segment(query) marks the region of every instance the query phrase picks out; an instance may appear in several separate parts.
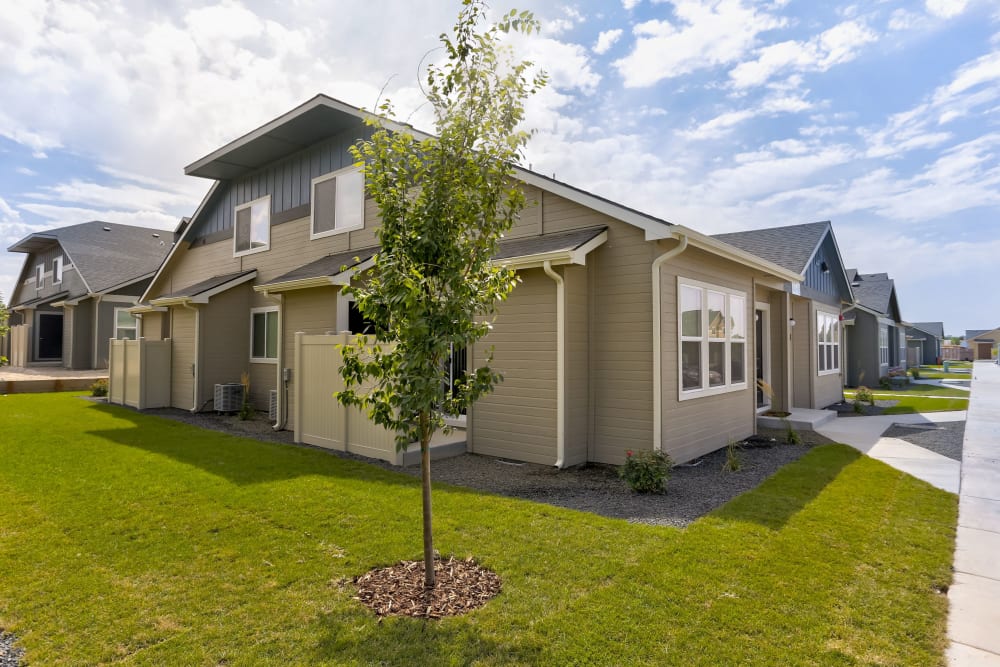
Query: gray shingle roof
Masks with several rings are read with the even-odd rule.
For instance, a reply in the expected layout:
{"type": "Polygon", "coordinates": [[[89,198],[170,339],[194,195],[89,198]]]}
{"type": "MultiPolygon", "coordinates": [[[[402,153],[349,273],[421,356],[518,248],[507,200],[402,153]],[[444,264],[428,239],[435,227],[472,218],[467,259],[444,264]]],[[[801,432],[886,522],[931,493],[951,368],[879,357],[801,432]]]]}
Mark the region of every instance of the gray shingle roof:
{"type": "Polygon", "coordinates": [[[894,282],[886,273],[866,274],[859,274],[856,269],[848,269],[848,275],[851,280],[854,293],[857,303],[883,315],[890,315],[891,299],[894,288],[894,282]]]}
{"type": "Polygon", "coordinates": [[[378,251],[377,247],[359,250],[349,251],[327,256],[286,273],[272,280],[268,284],[277,284],[297,280],[334,276],[340,273],[346,268],[351,268],[371,258],[378,251]]]}
{"type": "Polygon", "coordinates": [[[15,305],[19,307],[30,308],[49,303],[59,301],[66,298],[70,293],[67,291],[63,291],[48,296],[31,299],[15,305]]]}
{"type": "Polygon", "coordinates": [[[225,284],[229,282],[255,272],[256,268],[247,271],[239,272],[216,276],[210,278],[188,286],[171,293],[157,297],[154,300],[183,297],[195,297],[225,284]]]}
{"type": "Polygon", "coordinates": [[[943,322],[915,322],[912,326],[939,338],[944,338],[944,329],[943,322]]]}
{"type": "Polygon", "coordinates": [[[500,242],[498,252],[493,259],[500,260],[550,253],[576,250],[608,229],[604,226],[599,226],[565,232],[561,232],[506,240],[500,242]]]}
{"type": "Polygon", "coordinates": [[[92,292],[101,293],[111,288],[131,282],[155,272],[171,248],[173,241],[172,232],[148,228],[97,221],[83,223],[32,234],[11,247],[11,251],[30,252],[27,248],[32,240],[53,240],[59,243],[92,292]]]}
{"type": "Polygon", "coordinates": [[[798,273],[803,273],[809,260],[813,255],[831,225],[828,221],[713,235],[714,238],[798,273]]]}

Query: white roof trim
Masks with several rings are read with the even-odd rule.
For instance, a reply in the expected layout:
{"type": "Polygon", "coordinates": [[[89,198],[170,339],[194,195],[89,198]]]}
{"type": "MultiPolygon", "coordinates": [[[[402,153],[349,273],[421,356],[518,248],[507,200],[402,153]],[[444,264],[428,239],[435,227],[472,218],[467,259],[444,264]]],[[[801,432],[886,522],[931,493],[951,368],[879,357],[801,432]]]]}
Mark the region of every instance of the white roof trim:
{"type": "Polygon", "coordinates": [[[564,250],[513,257],[495,260],[500,265],[519,270],[543,267],[547,261],[551,266],[570,264],[586,265],[586,256],[595,249],[607,241],[607,231],[603,231],[576,249],[564,250]]]}
{"type": "Polygon", "coordinates": [[[688,236],[689,245],[722,257],[764,272],[791,283],[802,283],[804,276],[760,257],[713,238],[680,225],[665,227],[669,234],[664,238],[678,238],[682,236],[688,236]]]}

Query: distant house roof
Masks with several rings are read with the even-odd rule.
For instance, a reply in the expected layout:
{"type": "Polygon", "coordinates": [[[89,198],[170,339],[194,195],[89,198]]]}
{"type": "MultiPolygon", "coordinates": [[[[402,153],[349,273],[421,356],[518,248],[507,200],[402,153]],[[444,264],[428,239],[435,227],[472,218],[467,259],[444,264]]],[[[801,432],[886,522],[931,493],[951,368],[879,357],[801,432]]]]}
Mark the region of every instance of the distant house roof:
{"type": "Polygon", "coordinates": [[[113,288],[126,285],[145,277],[153,275],[171,249],[173,238],[172,232],[148,228],[97,221],[93,221],[30,234],[8,248],[10,252],[32,253],[42,251],[58,243],[80,275],[90,293],[103,293],[113,288]]]}
{"type": "Polygon", "coordinates": [[[858,273],[856,269],[848,269],[848,276],[851,281],[857,304],[883,315],[890,315],[893,304],[894,282],[886,273],[862,274],[858,273]]]}
{"type": "Polygon", "coordinates": [[[968,341],[992,330],[966,330],[965,337],[966,341],[968,341]]]}
{"type": "Polygon", "coordinates": [[[932,335],[938,338],[944,338],[944,327],[943,322],[917,322],[912,323],[912,327],[932,335]]]}
{"type": "Polygon", "coordinates": [[[712,235],[717,239],[798,273],[803,273],[821,241],[831,226],[828,221],[712,235]]]}

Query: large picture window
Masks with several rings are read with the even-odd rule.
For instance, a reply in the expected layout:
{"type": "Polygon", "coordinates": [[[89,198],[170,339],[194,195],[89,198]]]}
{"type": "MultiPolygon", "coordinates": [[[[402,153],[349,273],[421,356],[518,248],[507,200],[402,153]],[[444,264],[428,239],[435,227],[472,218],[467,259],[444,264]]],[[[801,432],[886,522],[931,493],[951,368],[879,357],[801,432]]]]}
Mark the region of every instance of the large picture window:
{"type": "Polygon", "coordinates": [[[234,257],[268,250],[270,237],[270,195],[235,207],[234,242],[234,257]]]}
{"type": "Polygon", "coordinates": [[[136,340],[138,331],[138,327],[137,318],[126,308],[115,308],[115,324],[114,339],[121,339],[136,340]]]}
{"type": "Polygon", "coordinates": [[[821,311],[817,311],[817,341],[818,371],[819,375],[838,373],[840,368],[840,332],[839,315],[821,311]]]}
{"type": "Polygon", "coordinates": [[[319,238],[356,229],[361,229],[364,225],[364,179],[361,171],[353,167],[315,178],[312,182],[312,218],[311,239],[319,238]]]}
{"type": "Polygon", "coordinates": [[[277,361],[279,324],[278,319],[278,311],[276,307],[251,309],[251,361],[272,363],[277,361]]]}
{"type": "Polygon", "coordinates": [[[879,352],[880,364],[887,365],[889,364],[889,345],[888,328],[885,326],[879,326],[879,352]]]}
{"type": "Polygon", "coordinates": [[[680,341],[679,358],[681,399],[742,389],[746,387],[746,293],[692,281],[678,280],[680,341]]]}

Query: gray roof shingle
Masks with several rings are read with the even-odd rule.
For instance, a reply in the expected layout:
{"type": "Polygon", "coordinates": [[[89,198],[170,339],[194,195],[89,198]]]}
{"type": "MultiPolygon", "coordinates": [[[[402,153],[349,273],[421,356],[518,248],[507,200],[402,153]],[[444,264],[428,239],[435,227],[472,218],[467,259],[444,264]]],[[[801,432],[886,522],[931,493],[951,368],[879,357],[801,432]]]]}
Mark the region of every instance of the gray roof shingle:
{"type": "Polygon", "coordinates": [[[251,270],[215,276],[180,289],[174,292],[157,297],[153,301],[164,299],[184,297],[195,297],[237,279],[252,273],[256,273],[256,268],[251,270]]]}
{"type": "Polygon", "coordinates": [[[943,322],[915,322],[912,326],[939,338],[944,338],[944,327],[943,322]]]}
{"type": "Polygon", "coordinates": [[[859,274],[856,269],[848,269],[848,275],[851,280],[856,301],[863,306],[884,315],[890,315],[891,299],[894,288],[894,282],[886,273],[866,274],[859,274]]]}
{"type": "Polygon", "coordinates": [[[269,281],[269,285],[304,279],[335,276],[347,268],[351,268],[371,258],[378,251],[377,246],[365,249],[349,251],[327,256],[300,267],[269,281]]]}
{"type": "Polygon", "coordinates": [[[713,235],[714,238],[795,272],[803,273],[809,260],[813,255],[827,232],[831,227],[829,221],[818,222],[713,235]]]}

